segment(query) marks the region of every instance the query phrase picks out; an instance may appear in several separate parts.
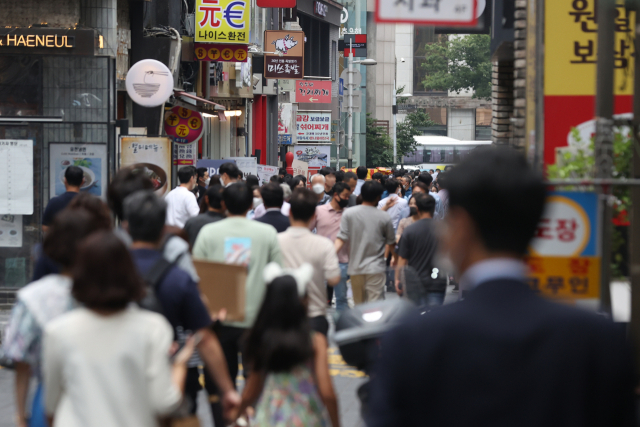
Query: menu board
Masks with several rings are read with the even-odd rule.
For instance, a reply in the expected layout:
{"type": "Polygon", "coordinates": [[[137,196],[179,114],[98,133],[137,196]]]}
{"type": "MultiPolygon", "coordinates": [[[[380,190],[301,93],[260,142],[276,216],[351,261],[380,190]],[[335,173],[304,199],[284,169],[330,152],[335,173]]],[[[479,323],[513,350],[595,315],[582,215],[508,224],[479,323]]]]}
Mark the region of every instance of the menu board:
{"type": "Polygon", "coordinates": [[[23,215],[32,215],[34,210],[33,183],[33,140],[12,140],[4,139],[0,141],[0,214],[23,215]]]}
{"type": "Polygon", "coordinates": [[[106,144],[85,144],[63,143],[51,143],[49,148],[50,192],[50,198],[61,195],[66,191],[64,181],[64,177],[66,170],[69,166],[76,166],[82,169],[84,177],[84,181],[81,187],[81,191],[86,191],[97,196],[106,197],[107,177],[107,148],[106,144]]]}
{"type": "Polygon", "coordinates": [[[161,196],[171,191],[171,141],[169,138],[157,137],[120,137],[121,150],[120,168],[128,167],[134,169],[139,169],[149,177],[154,185],[155,193],[161,196]]]}

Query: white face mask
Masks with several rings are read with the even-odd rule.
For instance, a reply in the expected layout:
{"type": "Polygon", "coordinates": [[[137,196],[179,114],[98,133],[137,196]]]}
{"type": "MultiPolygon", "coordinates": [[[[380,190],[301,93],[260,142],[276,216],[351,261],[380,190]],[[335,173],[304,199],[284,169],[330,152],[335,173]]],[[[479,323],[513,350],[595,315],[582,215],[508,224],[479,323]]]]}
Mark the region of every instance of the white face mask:
{"type": "Polygon", "coordinates": [[[324,191],[324,185],[320,184],[316,184],[312,186],[312,190],[317,194],[322,194],[324,191]]]}
{"type": "Polygon", "coordinates": [[[220,177],[220,182],[223,187],[225,187],[225,182],[223,177],[220,177]]]}
{"type": "Polygon", "coordinates": [[[211,178],[209,178],[211,177],[207,178],[204,182],[207,187],[210,183],[211,178]]]}
{"type": "Polygon", "coordinates": [[[253,199],[253,209],[255,209],[262,204],[263,204],[263,200],[261,198],[255,197],[253,199]]]}

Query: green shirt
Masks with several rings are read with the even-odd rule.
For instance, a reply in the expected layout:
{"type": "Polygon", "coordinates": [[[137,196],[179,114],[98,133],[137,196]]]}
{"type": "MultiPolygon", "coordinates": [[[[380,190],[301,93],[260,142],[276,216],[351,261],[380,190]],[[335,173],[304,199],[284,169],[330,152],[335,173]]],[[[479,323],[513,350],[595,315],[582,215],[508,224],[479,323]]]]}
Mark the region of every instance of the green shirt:
{"type": "Polygon", "coordinates": [[[282,266],[282,259],[276,231],[273,226],[241,217],[231,217],[204,226],[197,236],[193,250],[193,258],[198,259],[248,265],[248,273],[246,285],[245,320],[241,322],[228,322],[229,326],[244,328],[251,327],[257,315],[265,295],[266,287],[263,278],[263,270],[268,263],[276,262],[282,266]]]}

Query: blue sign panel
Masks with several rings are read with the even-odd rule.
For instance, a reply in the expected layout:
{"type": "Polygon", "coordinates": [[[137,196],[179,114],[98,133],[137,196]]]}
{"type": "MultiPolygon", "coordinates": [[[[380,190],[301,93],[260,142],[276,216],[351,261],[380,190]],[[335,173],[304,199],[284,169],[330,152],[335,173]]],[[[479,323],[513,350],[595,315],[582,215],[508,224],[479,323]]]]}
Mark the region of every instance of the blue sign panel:
{"type": "Polygon", "coordinates": [[[210,176],[215,175],[219,175],[219,169],[222,164],[227,163],[231,163],[236,164],[236,161],[227,159],[223,160],[217,159],[213,160],[209,159],[198,159],[197,162],[197,168],[204,167],[208,168],[210,176]]]}
{"type": "Polygon", "coordinates": [[[278,143],[281,145],[292,145],[292,134],[279,134],[278,137],[278,143]]]}

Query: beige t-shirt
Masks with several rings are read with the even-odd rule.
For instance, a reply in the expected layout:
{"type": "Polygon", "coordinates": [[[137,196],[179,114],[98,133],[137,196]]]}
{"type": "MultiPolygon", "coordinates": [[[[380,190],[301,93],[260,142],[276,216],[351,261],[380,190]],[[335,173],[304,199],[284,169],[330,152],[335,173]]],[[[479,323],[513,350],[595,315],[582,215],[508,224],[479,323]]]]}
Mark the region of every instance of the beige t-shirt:
{"type": "Polygon", "coordinates": [[[278,239],[283,259],[283,263],[286,268],[296,268],[306,262],[312,265],[314,269],[313,281],[306,287],[309,299],[308,312],[309,317],[321,316],[326,314],[327,304],[327,296],[325,280],[340,276],[340,270],[337,255],[335,251],[333,242],[328,238],[314,234],[305,227],[289,227],[286,231],[278,234],[278,239]]]}

